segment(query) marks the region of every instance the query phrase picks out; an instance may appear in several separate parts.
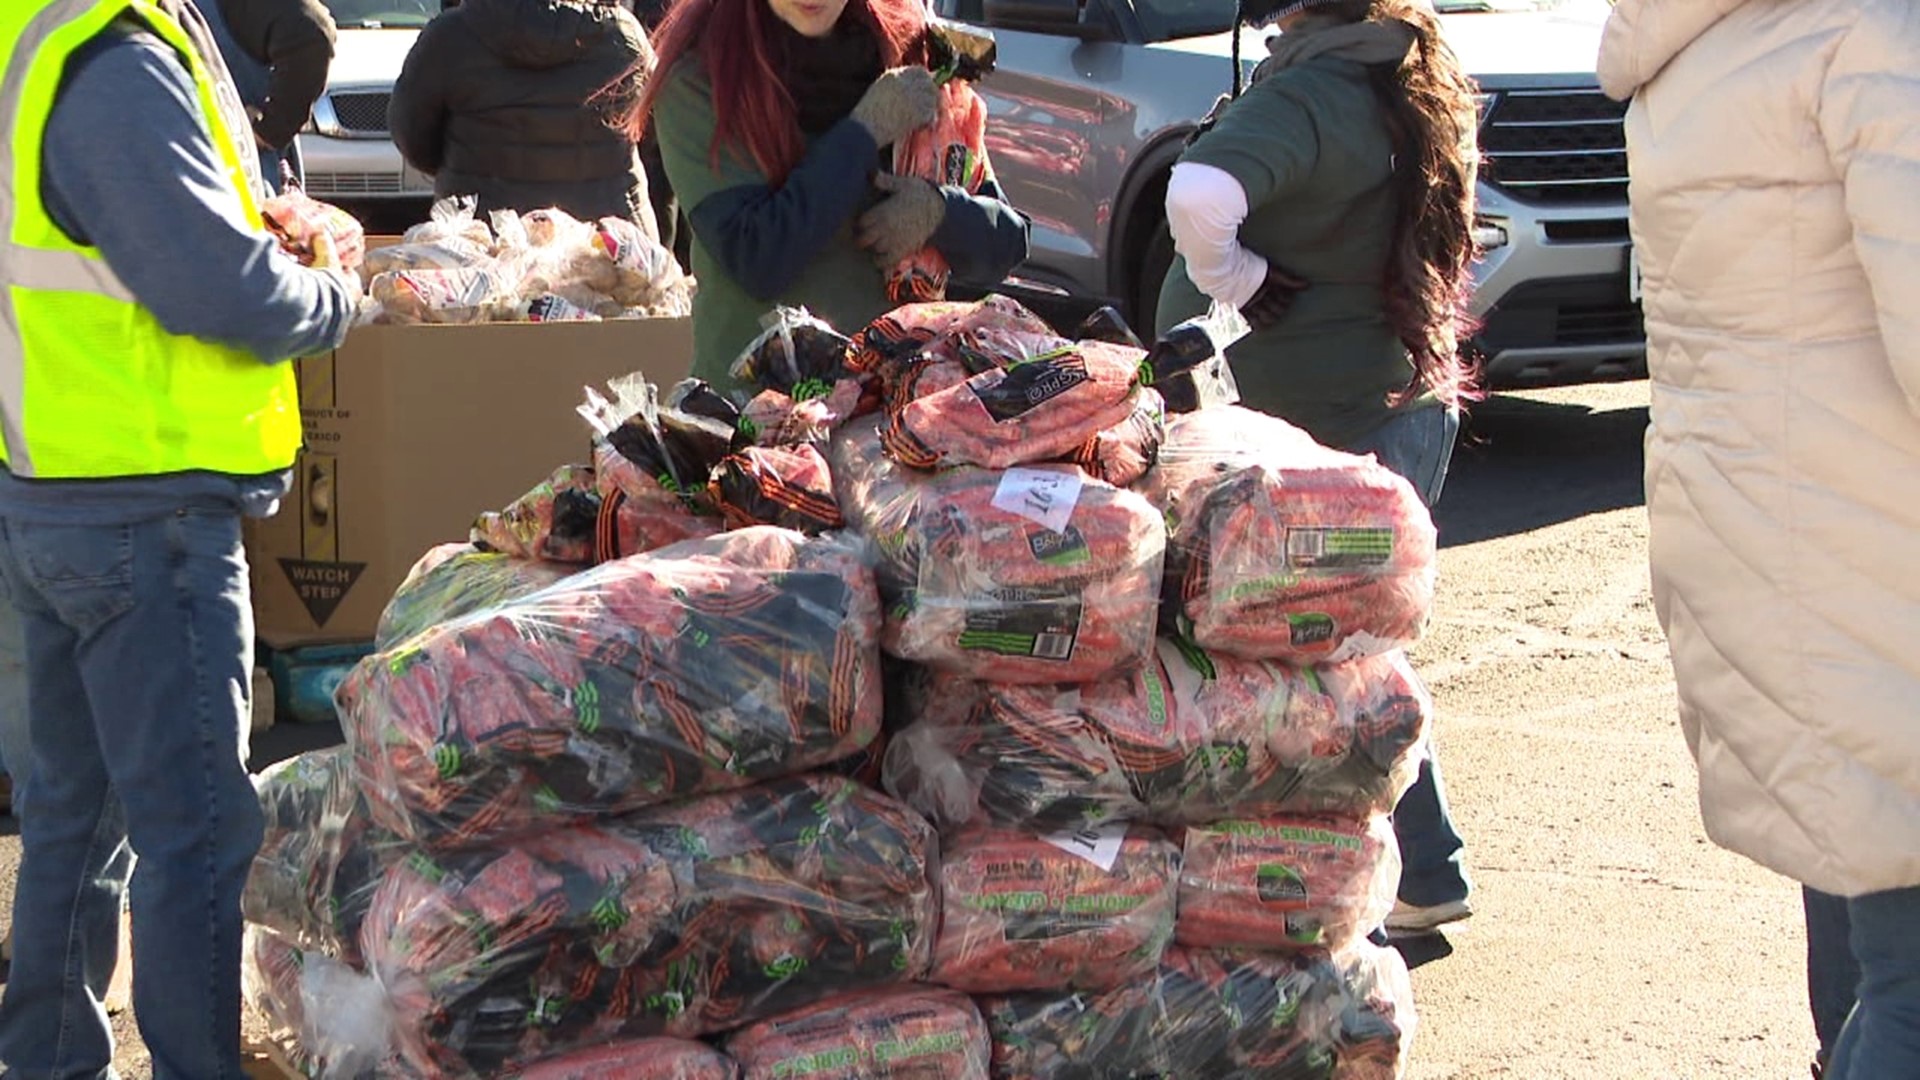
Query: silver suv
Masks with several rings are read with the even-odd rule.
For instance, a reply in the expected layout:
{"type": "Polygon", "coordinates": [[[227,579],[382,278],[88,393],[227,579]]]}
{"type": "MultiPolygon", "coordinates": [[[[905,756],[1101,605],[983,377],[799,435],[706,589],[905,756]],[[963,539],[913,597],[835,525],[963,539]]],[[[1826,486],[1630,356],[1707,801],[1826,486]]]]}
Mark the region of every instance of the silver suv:
{"type": "Polygon", "coordinates": [[[389,137],[387,110],[393,87],[418,33],[440,10],[440,0],[324,0],[340,30],[326,91],[315,104],[312,120],[299,138],[308,192],[318,198],[362,206],[404,200],[410,210],[433,194],[433,179],[406,165],[389,137]]]}
{"type": "MultiPolygon", "coordinates": [[[[999,179],[1013,203],[1033,216],[1033,252],[1014,285],[1037,300],[1093,299],[1113,303],[1147,326],[1173,252],[1162,209],[1167,176],[1187,134],[1228,84],[1234,0],[936,0],[940,15],[992,29],[998,43],[998,69],[981,87],[990,109],[988,144],[999,179]]],[[[1601,95],[1593,72],[1607,0],[1437,0],[1448,40],[1483,90],[1479,237],[1488,254],[1478,268],[1475,312],[1485,323],[1478,339],[1491,386],[1502,389],[1644,377],[1645,346],[1639,305],[1631,293],[1623,107],[1601,95]]],[[[1261,33],[1245,34],[1246,66],[1265,53],[1261,33]]]]}

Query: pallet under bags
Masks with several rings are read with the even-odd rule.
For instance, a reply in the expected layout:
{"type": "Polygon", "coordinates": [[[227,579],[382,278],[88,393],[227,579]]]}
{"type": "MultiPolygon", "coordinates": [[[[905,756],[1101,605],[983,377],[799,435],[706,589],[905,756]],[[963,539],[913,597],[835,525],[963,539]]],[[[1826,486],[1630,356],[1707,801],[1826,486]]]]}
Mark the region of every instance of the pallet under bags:
{"type": "Polygon", "coordinates": [[[605,564],[542,591],[431,629],[359,665],[337,694],[344,726],[374,819],[412,842],[436,849],[467,846],[807,770],[845,758],[873,742],[881,721],[878,597],[859,548],[849,541],[757,527],[605,564]]]}
{"type": "Polygon", "coordinates": [[[990,1043],[985,1022],[971,999],[954,991],[930,987],[901,987],[846,995],[740,1030],[726,1041],[727,1052],[740,1064],[742,1080],[790,1080],[801,1077],[822,1077],[831,1080],[987,1080],[990,1043]]]}
{"type": "Polygon", "coordinates": [[[994,1080],[1143,1080],[1147,1078],[1240,1080],[1393,1080],[1404,1066],[1415,1022],[1411,986],[1403,960],[1393,950],[1362,946],[1343,954],[1309,953],[1291,955],[1229,954],[1170,949],[1155,976],[1105,994],[1031,994],[983,999],[981,1005],[992,1031],[994,1080]]]}
{"type": "Polygon", "coordinates": [[[971,827],[947,838],[941,868],[943,912],[931,980],[970,993],[1058,990],[1108,990],[1153,973],[1173,932],[1180,849],[1156,829],[1119,822],[1101,829],[1047,836],[999,828],[971,827]]]}
{"type": "Polygon", "coordinates": [[[368,960],[392,1004],[399,1052],[412,1068],[435,1077],[496,1076],[520,1063],[620,1037],[708,1035],[812,1004],[832,993],[903,982],[927,972],[938,909],[930,879],[934,839],[930,827],[904,807],[843,778],[810,775],[663,807],[593,825],[558,829],[485,850],[441,855],[421,853],[392,867],[376,894],[362,935],[368,960]]]}
{"type": "Polygon", "coordinates": [[[1389,811],[1412,782],[1432,713],[1431,699],[1401,652],[1308,670],[1212,654],[1173,639],[1162,639],[1147,665],[1096,682],[1074,686],[1011,686],[935,677],[903,695],[914,721],[889,742],[883,771],[888,789],[946,828],[977,819],[1058,829],[1119,818],[1174,825],[1290,813],[1364,815],[1389,811]]]}
{"type": "Polygon", "coordinates": [[[1375,461],[1324,448],[1298,429],[1262,413],[1233,406],[1199,410],[1172,420],[1156,466],[1139,488],[1166,516],[1170,533],[1166,590],[1170,622],[1202,647],[1241,656],[1329,664],[1407,646],[1420,638],[1434,595],[1436,535],[1430,516],[1409,483],[1375,461]]]}
{"type": "Polygon", "coordinates": [[[1073,465],[1055,464],[999,471],[964,467],[926,474],[894,463],[882,452],[874,424],[859,421],[836,436],[832,467],[848,523],[876,543],[887,615],[884,644],[891,655],[980,679],[1014,684],[1089,681],[1142,662],[1152,648],[1165,540],[1161,519],[1143,498],[1089,477],[1073,465]]]}

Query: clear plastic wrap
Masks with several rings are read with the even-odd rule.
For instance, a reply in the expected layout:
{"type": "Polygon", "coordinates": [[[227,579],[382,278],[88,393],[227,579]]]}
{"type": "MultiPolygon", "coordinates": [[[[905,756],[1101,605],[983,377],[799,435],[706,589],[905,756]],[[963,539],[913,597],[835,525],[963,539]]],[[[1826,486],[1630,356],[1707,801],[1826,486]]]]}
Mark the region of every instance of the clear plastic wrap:
{"type": "Polygon", "coordinates": [[[860,413],[874,411],[861,382],[849,379],[837,382],[822,396],[798,399],[778,390],[764,390],[751,399],[743,410],[740,427],[741,433],[762,446],[791,446],[827,443],[834,432],[860,413]]]}
{"type": "Polygon", "coordinates": [[[825,388],[859,374],[848,366],[850,339],[804,308],[778,307],[762,319],[762,331],[731,365],[730,374],[736,381],[802,398],[821,395],[807,392],[811,389],[825,388]]]}
{"type": "Polygon", "coordinates": [[[575,1051],[529,1065],[513,1073],[510,1080],[740,1080],[739,1067],[723,1053],[697,1041],[662,1037],[614,1041],[602,1046],[575,1051]]]}
{"type": "Polygon", "coordinates": [[[1157,465],[1140,488],[1166,516],[1170,532],[1166,586],[1169,612],[1182,633],[1207,648],[1242,656],[1306,663],[1332,663],[1404,647],[1419,639],[1432,604],[1436,572],[1436,534],[1430,515],[1408,482],[1375,461],[1327,449],[1284,421],[1239,407],[1223,406],[1173,419],[1157,465]]]}
{"type": "Polygon", "coordinates": [[[352,274],[363,265],[366,253],[364,228],[357,218],[341,208],[312,198],[294,184],[289,184],[284,192],[265,201],[261,207],[262,217],[283,248],[305,265],[312,265],[314,237],[324,234],[332,240],[340,269],[352,274]]]}
{"type": "Polygon", "coordinates": [[[1000,472],[962,468],[927,475],[901,466],[882,453],[873,422],[853,423],[834,438],[833,468],[843,513],[854,528],[877,543],[880,551],[880,578],[888,606],[884,645],[892,655],[983,680],[1016,683],[1088,681],[1142,662],[1151,651],[1165,539],[1163,522],[1143,498],[1090,477],[1073,465],[1046,465],[1000,472]]]}
{"type": "Polygon", "coordinates": [[[510,296],[511,282],[491,264],[444,269],[430,268],[386,271],[373,276],[367,287],[367,296],[377,307],[373,322],[390,325],[437,324],[463,325],[489,321],[495,306],[510,296]]]}
{"type": "Polygon", "coordinates": [[[1152,974],[1173,934],[1180,849],[1156,829],[1119,822],[1074,833],[1044,834],[975,826],[948,837],[941,857],[943,912],[931,980],[970,993],[1072,990],[1107,991],[1152,974]]]}
{"type": "Polygon", "coordinates": [[[596,485],[602,501],[596,556],[602,561],[649,551],[678,542],[711,536],[721,528],[718,512],[707,497],[712,469],[734,449],[738,410],[716,417],[712,389],[694,379],[677,384],[663,405],[656,386],[637,373],[609,383],[606,397],[591,388],[579,410],[594,432],[596,485]]]}
{"type": "Polygon", "coordinates": [[[1395,902],[1402,864],[1394,834],[1385,814],[1361,821],[1329,817],[1298,817],[1227,821],[1185,829],[1176,938],[1187,947],[1274,951],[1313,947],[1342,950],[1380,927],[1395,902]]]}
{"type": "Polygon", "coordinates": [[[515,283],[515,298],[521,302],[545,295],[557,296],[586,311],[613,316],[629,308],[663,316],[682,315],[690,311],[691,287],[671,253],[633,221],[615,217],[584,223],[554,208],[522,215],[516,234],[525,233],[525,247],[503,247],[499,260],[515,283]]]}
{"type": "Polygon", "coordinates": [[[1056,337],[983,332],[975,343],[999,364],[962,382],[898,404],[882,437],[888,453],[904,463],[923,469],[948,464],[975,465],[995,469],[1063,459],[1107,430],[1125,423],[1139,406],[1140,351],[1100,342],[1071,343],[1056,337]]]}
{"type": "MultiPolygon", "coordinates": [[[[856,372],[877,374],[892,384],[904,372],[925,363],[961,360],[961,337],[972,331],[990,328],[1050,336],[1053,332],[1047,321],[1007,296],[992,294],[977,302],[942,301],[908,304],[878,318],[854,335],[848,348],[847,363],[856,372]]],[[[978,365],[971,374],[995,366],[983,357],[974,357],[978,365]]]]}
{"type": "Polygon", "coordinates": [[[592,465],[565,465],[502,511],[483,513],[472,527],[470,541],[483,549],[522,559],[581,566],[593,564],[602,500],[597,489],[595,471],[592,465]]]}
{"type": "Polygon", "coordinates": [[[946,827],[977,819],[1057,829],[1127,817],[1171,826],[1284,814],[1366,815],[1390,811],[1414,778],[1432,715],[1432,701],[1401,653],[1318,669],[1303,669],[1209,654],[1181,641],[1162,639],[1151,663],[1098,682],[1066,687],[932,683],[903,707],[917,718],[888,745],[884,776],[888,789],[946,827]]]}
{"type": "Polygon", "coordinates": [[[445,544],[432,549],[415,564],[384,610],[375,632],[374,651],[384,651],[423,631],[483,609],[528,596],[577,572],[574,567],[517,558],[478,549],[470,544],[445,544]]]}
{"type": "Polygon", "coordinates": [[[263,842],[254,859],[241,901],[245,918],[303,950],[332,957],[356,968],[365,966],[359,947],[359,931],[385,866],[402,855],[397,839],[373,823],[345,746],[308,752],[276,764],[254,779],[265,819],[263,842]]]}
{"type": "Polygon", "coordinates": [[[846,995],[740,1030],[726,1041],[727,1052],[740,1064],[742,1080],[790,1080],[797,1077],[815,1077],[821,1080],[987,1080],[990,1043],[985,1022],[971,999],[951,990],[926,987],[904,987],[846,995]]]}
{"type": "Polygon", "coordinates": [[[1121,424],[1099,433],[1068,456],[1067,460],[1079,466],[1090,475],[1118,487],[1130,487],[1144,477],[1157,460],[1166,431],[1166,407],[1160,395],[1154,390],[1142,390],[1137,396],[1133,412],[1121,424]]]}
{"type": "Polygon", "coordinates": [[[437,200],[429,210],[429,219],[406,230],[402,237],[403,244],[427,244],[458,240],[491,251],[495,243],[495,238],[487,223],[476,216],[477,198],[473,196],[449,196],[437,200]]]}
{"type": "Polygon", "coordinates": [[[362,269],[363,276],[369,281],[388,272],[426,270],[451,270],[483,267],[492,259],[491,251],[485,246],[460,237],[450,237],[436,242],[404,243],[377,248],[367,251],[362,269]]]}
{"type": "Polygon", "coordinates": [[[1209,312],[1172,327],[1148,350],[1144,370],[1165,400],[1170,412],[1182,413],[1235,404],[1240,400],[1237,382],[1226,356],[1227,349],[1251,329],[1237,309],[1215,303],[1209,312]]]}
{"type": "Polygon", "coordinates": [[[714,471],[708,493],[730,528],[770,525],[816,534],[845,527],[827,461],[813,445],[772,447],[749,446],[724,459],[714,471]]]}
{"type": "MultiPolygon", "coordinates": [[[[941,86],[939,107],[933,123],[915,130],[893,145],[892,171],[895,175],[922,179],[937,186],[957,188],[970,194],[979,192],[991,175],[986,152],[987,106],[968,82],[951,78],[941,86]]],[[[943,300],[952,271],[944,255],[930,244],[887,270],[886,285],[890,300],[895,304],[943,300]]]]}
{"type": "Polygon", "coordinates": [[[809,775],[666,806],[592,825],[546,831],[500,848],[439,856],[417,855],[391,868],[376,894],[363,934],[368,959],[392,1000],[400,1052],[412,1067],[436,1076],[496,1076],[518,1064],[622,1036],[700,1036],[781,1014],[840,992],[905,982],[925,974],[938,910],[931,882],[934,837],[930,826],[904,807],[845,778],[809,775]]]}
{"type": "Polygon", "coordinates": [[[992,1075],[998,1080],[1085,1080],[1262,1077],[1392,1080],[1403,1072],[1414,1024],[1411,987],[1403,960],[1391,949],[1362,946],[1338,955],[1316,952],[1288,955],[1231,954],[1169,949],[1155,977],[1105,994],[1016,995],[981,1000],[994,1041],[992,1075]]]}
{"type": "Polygon", "coordinates": [[[424,632],[394,651],[369,657],[350,675],[336,696],[374,818],[414,843],[441,848],[471,845],[818,767],[849,756],[875,739],[881,719],[878,598],[861,550],[841,537],[814,541],[785,530],[758,527],[602,565],[535,594],[424,632]]]}
{"type": "Polygon", "coordinates": [[[321,953],[302,948],[270,932],[251,926],[247,931],[243,950],[242,977],[244,994],[268,1022],[268,1036],[305,1075],[326,1080],[382,1080],[403,1074],[392,1054],[391,1012],[382,989],[375,979],[321,953]]]}

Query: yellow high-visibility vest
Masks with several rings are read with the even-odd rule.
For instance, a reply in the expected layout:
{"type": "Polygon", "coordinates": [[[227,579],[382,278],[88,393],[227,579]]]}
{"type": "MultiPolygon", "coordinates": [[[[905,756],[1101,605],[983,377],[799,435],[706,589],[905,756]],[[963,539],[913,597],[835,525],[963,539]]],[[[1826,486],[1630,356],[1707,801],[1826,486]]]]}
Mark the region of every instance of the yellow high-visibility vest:
{"type": "MultiPolygon", "coordinates": [[[[69,57],[124,15],[136,16],[177,51],[194,78],[205,120],[250,221],[260,225],[259,197],[249,182],[243,145],[220,109],[223,72],[204,61],[180,23],[150,0],[5,0],[0,3],[0,298],[0,460],[16,477],[43,479],[79,479],[159,475],[199,469],[244,476],[268,473],[291,466],[303,438],[292,365],[266,363],[244,351],[170,333],[132,295],[97,250],[74,242],[60,230],[41,201],[44,134],[69,57]]],[[[182,265],[182,275],[205,269],[182,265]]]]}

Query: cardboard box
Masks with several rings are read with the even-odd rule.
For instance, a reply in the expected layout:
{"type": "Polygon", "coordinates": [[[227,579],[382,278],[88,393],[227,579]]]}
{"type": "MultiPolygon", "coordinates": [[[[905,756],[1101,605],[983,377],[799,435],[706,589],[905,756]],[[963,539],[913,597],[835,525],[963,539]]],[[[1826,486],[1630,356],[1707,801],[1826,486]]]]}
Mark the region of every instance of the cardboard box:
{"type": "Polygon", "coordinates": [[[275,649],[370,640],[385,605],[414,562],[434,544],[465,540],[477,514],[504,507],[565,463],[589,461],[590,431],[575,411],[585,388],[639,370],[664,387],[686,376],[692,355],[689,319],[573,323],[368,327],[356,329],[340,350],[297,362],[306,438],[292,490],[277,518],[249,523],[247,538],[258,636],[275,649]]]}

